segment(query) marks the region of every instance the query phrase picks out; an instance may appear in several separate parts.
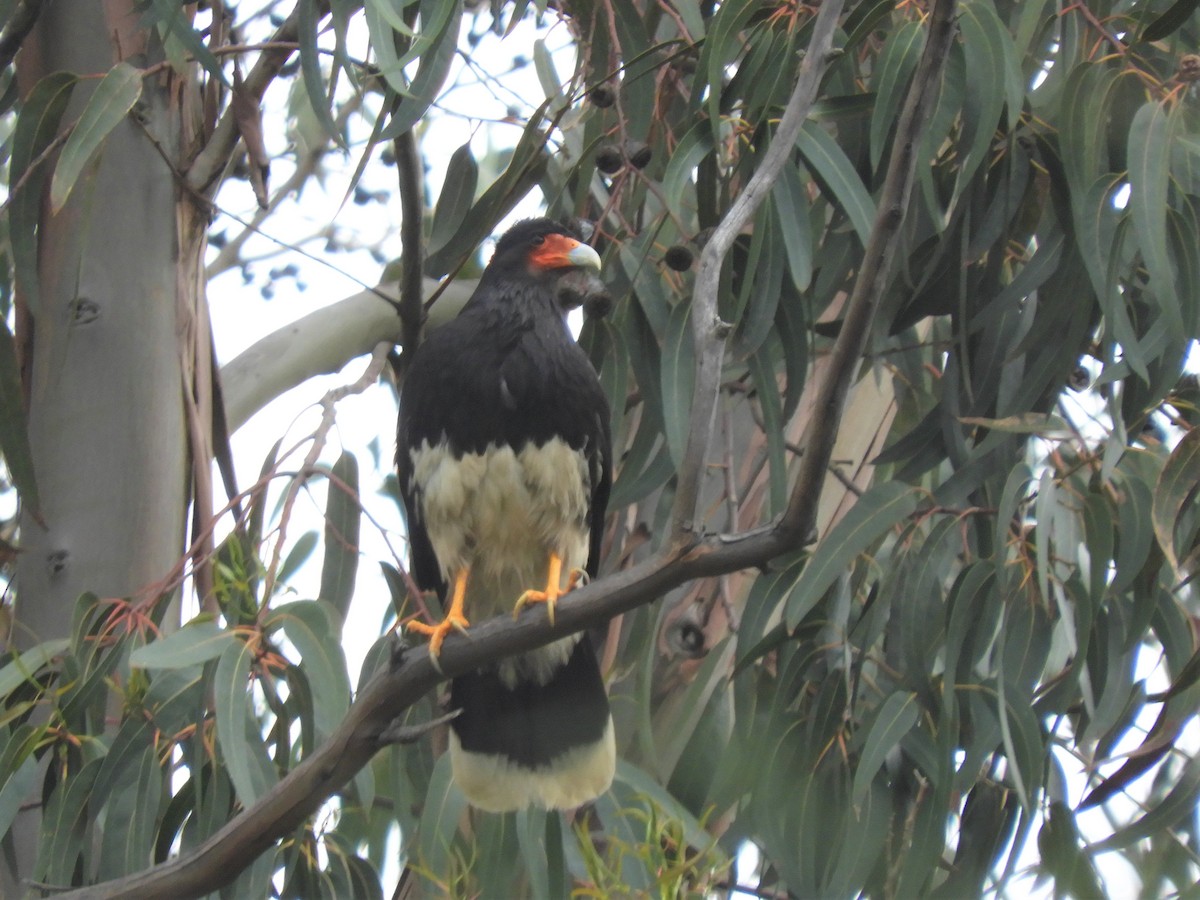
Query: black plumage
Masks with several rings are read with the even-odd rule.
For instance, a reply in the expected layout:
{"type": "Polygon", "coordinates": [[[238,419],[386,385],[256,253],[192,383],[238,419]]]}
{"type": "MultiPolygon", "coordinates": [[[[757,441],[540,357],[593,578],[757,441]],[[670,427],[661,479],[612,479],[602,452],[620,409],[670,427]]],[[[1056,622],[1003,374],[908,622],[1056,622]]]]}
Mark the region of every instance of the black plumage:
{"type": "MultiPolygon", "coordinates": [[[[517,601],[539,602],[569,588],[573,569],[595,576],[612,473],[608,405],[590,361],[570,336],[556,284],[561,276],[579,266],[599,267],[599,257],[567,227],[546,218],[519,222],[501,238],[473,296],[456,319],[431,333],[415,354],[401,396],[397,457],[400,486],[407,512],[413,577],[421,589],[438,591],[454,616],[454,595],[459,594],[462,621],[512,610],[517,601]]],[[[452,724],[455,777],[473,803],[486,809],[578,805],[608,787],[614,762],[611,717],[594,650],[586,637],[574,636],[453,681],[450,701],[463,712],[452,724]]],[[[415,627],[433,635],[434,653],[450,625],[415,627]]]]}

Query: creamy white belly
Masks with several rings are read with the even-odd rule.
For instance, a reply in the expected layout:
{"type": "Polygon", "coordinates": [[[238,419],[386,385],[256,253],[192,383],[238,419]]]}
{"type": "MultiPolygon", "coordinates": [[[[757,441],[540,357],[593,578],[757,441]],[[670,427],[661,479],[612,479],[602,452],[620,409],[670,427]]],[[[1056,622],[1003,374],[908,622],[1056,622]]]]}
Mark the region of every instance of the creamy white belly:
{"type": "Polygon", "coordinates": [[[590,497],[587,457],[556,438],[540,447],[528,445],[518,452],[507,446],[489,446],[485,452],[456,458],[444,447],[432,447],[426,442],[411,452],[413,478],[422,519],[447,584],[466,566],[470,569],[465,605],[468,618],[481,620],[511,608],[525,589],[545,589],[551,551],[563,558],[562,588],[572,570],[585,568],[589,549],[588,513],[590,497]]]}

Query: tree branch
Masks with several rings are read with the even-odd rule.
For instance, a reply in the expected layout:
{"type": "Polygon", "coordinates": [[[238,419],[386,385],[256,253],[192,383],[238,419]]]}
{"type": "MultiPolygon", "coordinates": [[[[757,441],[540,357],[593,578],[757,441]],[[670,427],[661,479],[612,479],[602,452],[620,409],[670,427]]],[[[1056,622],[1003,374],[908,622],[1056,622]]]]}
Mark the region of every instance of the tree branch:
{"type": "Polygon", "coordinates": [[[672,518],[672,539],[678,542],[697,529],[695,515],[718,402],[726,339],[731,327],[717,314],[721,267],[738,234],[755,214],[793,152],[797,136],[819,92],[820,82],[831,58],[832,41],[843,4],[840,0],[826,0],[820,7],[793,92],[762,161],[736,200],[713,232],[701,254],[692,300],[692,334],[697,356],[688,438],[678,478],[672,518]]]}
{"type": "Polygon", "coordinates": [[[937,87],[954,33],[955,0],[937,0],[931,15],[928,39],[897,125],[896,137],[877,211],[838,337],[831,351],[826,378],[819,384],[811,426],[787,508],[779,524],[779,530],[796,546],[808,538],[816,520],[818,501],[836,439],[847,394],[856,374],[879,302],[888,282],[915,175],[916,152],[938,92],[937,87]]]}
{"type": "MultiPolygon", "coordinates": [[[[395,304],[381,299],[381,295],[396,297],[397,287],[394,283],[358,293],[314,312],[266,336],[221,368],[221,374],[229,431],[235,431],[268,402],[315,375],[339,371],[351,359],[369,353],[380,341],[396,342],[402,338],[401,320],[397,317],[395,304]]],[[[455,316],[475,289],[476,281],[465,279],[451,282],[443,288],[441,300],[430,309],[428,325],[433,328],[455,316]]],[[[426,278],[422,283],[422,297],[432,296],[442,285],[436,281],[426,278]]]]}

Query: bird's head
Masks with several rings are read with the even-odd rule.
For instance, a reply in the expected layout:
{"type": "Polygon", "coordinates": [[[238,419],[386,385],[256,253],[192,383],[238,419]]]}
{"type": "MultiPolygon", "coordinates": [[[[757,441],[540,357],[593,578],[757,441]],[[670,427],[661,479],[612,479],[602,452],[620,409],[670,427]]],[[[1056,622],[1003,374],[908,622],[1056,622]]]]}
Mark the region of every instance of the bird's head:
{"type": "Polygon", "coordinates": [[[524,275],[538,281],[555,281],[561,276],[575,269],[600,270],[601,260],[597,252],[583,241],[580,234],[568,226],[547,218],[535,218],[521,221],[508,230],[498,242],[488,270],[493,272],[524,275]]]}

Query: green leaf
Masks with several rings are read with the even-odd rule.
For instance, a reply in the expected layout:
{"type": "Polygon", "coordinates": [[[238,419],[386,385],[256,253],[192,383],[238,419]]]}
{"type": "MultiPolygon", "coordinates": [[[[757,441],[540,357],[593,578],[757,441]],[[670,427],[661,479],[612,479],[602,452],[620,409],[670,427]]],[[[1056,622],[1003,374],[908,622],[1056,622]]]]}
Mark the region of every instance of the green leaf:
{"type": "Polygon", "coordinates": [[[1200,4],[1200,0],[1177,0],[1159,16],[1148,24],[1137,41],[1148,43],[1163,40],[1185,25],[1192,18],[1200,4]]]}
{"type": "Polygon", "coordinates": [[[88,819],[88,804],[92,786],[102,764],[102,759],[93,759],[68,778],[59,782],[45,806],[41,826],[41,838],[38,843],[38,857],[33,876],[36,880],[53,884],[70,884],[83,845],[88,819]]]}
{"type": "Polygon", "coordinates": [[[767,443],[770,500],[769,509],[771,514],[781,514],[787,503],[787,480],[788,474],[786,437],[780,398],[774,363],[770,353],[771,341],[760,347],[747,361],[762,419],[762,427],[767,443]]]}
{"type": "Polygon", "coordinates": [[[22,806],[28,799],[42,771],[34,751],[41,742],[46,732],[46,726],[35,726],[25,723],[16,727],[7,741],[0,756],[0,835],[7,835],[22,806]]]}
{"type": "Polygon", "coordinates": [[[428,23],[410,50],[401,60],[401,66],[419,57],[418,69],[407,89],[398,92],[401,97],[380,136],[380,140],[390,140],[414,127],[428,111],[445,81],[456,53],[463,12],[463,3],[447,3],[442,0],[422,0],[420,18],[428,23]]]}
{"type": "Polygon", "coordinates": [[[467,142],[455,150],[450,156],[444,183],[434,211],[428,248],[430,252],[441,250],[461,226],[475,197],[478,178],[478,165],[467,142]]]}
{"type": "Polygon", "coordinates": [[[1179,442],[1172,452],[1161,473],[1153,497],[1151,512],[1155,537],[1164,555],[1179,579],[1185,575],[1176,551],[1175,540],[1176,525],[1184,511],[1185,504],[1190,510],[1200,478],[1200,428],[1193,428],[1179,442]]]}
{"type": "Polygon", "coordinates": [[[24,395],[15,349],[15,339],[4,318],[0,315],[0,454],[3,458],[14,486],[27,509],[36,515],[40,507],[23,399],[24,395]]]}
{"type": "Polygon", "coordinates": [[[88,101],[59,158],[51,184],[50,198],[52,210],[56,213],[62,209],[82,171],[98,153],[105,140],[115,127],[122,122],[141,96],[143,72],[125,62],[120,62],[105,75],[88,101]]]}
{"type": "Polygon", "coordinates": [[[133,650],[130,655],[130,666],[152,669],[179,669],[216,659],[226,650],[231,643],[240,641],[231,630],[224,629],[211,619],[194,621],[158,640],[153,641],[133,650]]]}
{"type": "Polygon", "coordinates": [[[1134,116],[1128,139],[1129,180],[1131,189],[1129,202],[1139,246],[1150,275],[1150,284],[1159,309],[1169,330],[1177,334],[1186,333],[1185,322],[1176,288],[1174,271],[1168,252],[1167,212],[1169,207],[1170,165],[1171,142],[1174,130],[1174,119],[1167,105],[1157,102],[1150,102],[1143,105],[1134,116]]]}
{"type": "MultiPolygon", "coordinates": [[[[220,63],[201,37],[190,20],[183,12],[184,7],[174,0],[151,0],[151,4],[147,11],[143,20],[143,25],[158,23],[164,26],[166,35],[178,42],[190,57],[200,63],[209,75],[218,80],[226,87],[230,86],[225,76],[220,63]]],[[[172,60],[176,61],[177,57],[172,54],[172,60]]]]}
{"type": "Polygon", "coordinates": [[[870,788],[875,775],[883,765],[887,756],[900,742],[918,721],[919,707],[915,694],[908,692],[898,692],[889,696],[880,709],[869,731],[855,772],[852,799],[855,804],[861,803],[870,788]]]}
{"type": "Polygon", "coordinates": [[[959,417],[959,421],[966,424],[1012,434],[1036,434],[1048,440],[1067,439],[1074,435],[1065,421],[1060,416],[1044,413],[1026,412],[1002,418],[970,417],[959,417]]]}
{"type": "Polygon", "coordinates": [[[332,467],[328,489],[324,535],[324,557],[322,566],[319,599],[330,604],[344,622],[354,593],[359,560],[359,538],[361,518],[358,465],[354,455],[345,450],[332,467]]]}
{"type": "Polygon", "coordinates": [[[418,828],[418,861],[421,867],[436,877],[449,872],[459,821],[468,802],[453,782],[449,754],[445,753],[438,758],[429,781],[422,814],[418,828]]]}
{"type": "Polygon", "coordinates": [[[919,496],[916,491],[901,482],[889,481],[875,486],[862,495],[846,515],[814,549],[789,599],[785,616],[788,629],[793,631],[838,578],[848,570],[854,559],[895,525],[910,515],[916,508],[919,496]]]}
{"type": "Polygon", "coordinates": [[[269,789],[276,779],[251,708],[249,678],[255,653],[248,643],[239,640],[228,645],[218,660],[212,684],[213,700],[217,727],[216,736],[223,760],[238,797],[244,806],[249,806],[269,789]]]}
{"type": "Polygon", "coordinates": [[[345,142],[333,118],[331,107],[332,99],[327,92],[325,79],[322,73],[321,60],[318,45],[318,34],[321,17],[316,0],[299,0],[297,7],[298,19],[298,37],[301,76],[306,95],[317,122],[326,136],[342,147],[345,142]]]}
{"type": "Polygon", "coordinates": [[[36,317],[40,304],[37,233],[41,214],[42,190],[47,174],[44,162],[35,169],[30,167],[56,138],[60,121],[78,79],[72,73],[58,72],[42,78],[33,88],[24,102],[14,126],[8,184],[12,192],[9,208],[9,230],[16,282],[29,309],[36,317]]]}
{"type": "Polygon", "coordinates": [[[692,125],[679,141],[670,156],[662,182],[662,190],[665,197],[682,200],[688,196],[687,188],[694,176],[694,171],[704,157],[712,151],[714,145],[711,128],[706,121],[701,120],[692,125]]]}
{"type": "Polygon", "coordinates": [[[318,537],[316,531],[307,531],[298,538],[293,546],[281,563],[276,580],[277,584],[284,584],[288,582],[312,555],[318,541],[318,537]]]}
{"type": "Polygon", "coordinates": [[[965,91],[961,117],[962,123],[954,196],[950,208],[966,190],[991,147],[1004,103],[1004,94],[999,88],[1004,82],[1003,40],[1007,38],[1007,33],[996,19],[994,11],[988,3],[963,3],[958,19],[964,43],[964,51],[969,62],[966,68],[965,91]]]}
{"type": "Polygon", "coordinates": [[[332,734],[348,710],[350,699],[350,686],[345,657],[341,644],[341,623],[332,607],[318,601],[295,601],[280,606],[264,621],[264,627],[269,630],[282,626],[284,633],[301,654],[303,668],[313,691],[315,721],[319,734],[326,736],[332,734]]]}
{"type": "Polygon", "coordinates": [[[909,82],[919,60],[924,43],[925,29],[919,21],[910,21],[903,24],[889,35],[883,48],[876,58],[871,85],[876,95],[870,123],[870,157],[872,169],[878,170],[894,126],[907,96],[909,82]]]}
{"type": "Polygon", "coordinates": [[[31,680],[36,673],[69,648],[70,639],[56,639],[41,643],[23,652],[0,670],[0,698],[5,698],[24,683],[31,680]]]}
{"type": "Polygon", "coordinates": [[[843,210],[863,245],[867,243],[876,215],[875,203],[843,150],[824,128],[810,120],[805,123],[797,137],[797,147],[813,175],[830,201],[843,210]]]}
{"type": "Polygon", "coordinates": [[[1115,561],[1115,574],[1109,590],[1115,595],[1122,592],[1132,585],[1140,572],[1155,541],[1153,507],[1154,500],[1151,487],[1135,473],[1130,473],[1119,480],[1120,499],[1118,507],[1118,545],[1115,561]]]}
{"type": "Polygon", "coordinates": [[[695,378],[695,352],[691,327],[691,303],[680,302],[672,309],[664,340],[661,361],[661,374],[664,426],[669,453],[676,466],[681,465],[685,454],[690,424],[690,415],[695,378]]]}
{"type": "MultiPolygon", "coordinates": [[[[811,283],[813,271],[813,239],[808,198],[804,185],[797,170],[790,166],[785,166],[772,187],[773,208],[782,238],[787,261],[787,268],[794,287],[799,292],[804,292],[811,283]]],[[[785,302],[785,298],[781,298],[780,303],[785,302]]]]}

